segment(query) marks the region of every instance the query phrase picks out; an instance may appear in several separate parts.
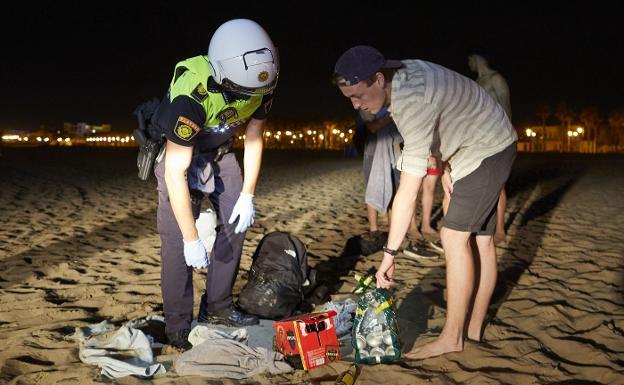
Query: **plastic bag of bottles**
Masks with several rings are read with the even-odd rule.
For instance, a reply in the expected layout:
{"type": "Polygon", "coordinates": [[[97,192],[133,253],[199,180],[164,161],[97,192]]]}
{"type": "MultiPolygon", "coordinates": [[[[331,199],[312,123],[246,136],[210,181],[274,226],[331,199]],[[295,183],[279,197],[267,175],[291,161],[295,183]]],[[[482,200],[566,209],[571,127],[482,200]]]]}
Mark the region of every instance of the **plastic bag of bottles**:
{"type": "Polygon", "coordinates": [[[394,298],[391,292],[385,289],[378,288],[361,295],[353,324],[352,342],[355,352],[355,362],[366,364],[386,363],[398,360],[401,354],[398,323],[394,303],[394,298]]]}

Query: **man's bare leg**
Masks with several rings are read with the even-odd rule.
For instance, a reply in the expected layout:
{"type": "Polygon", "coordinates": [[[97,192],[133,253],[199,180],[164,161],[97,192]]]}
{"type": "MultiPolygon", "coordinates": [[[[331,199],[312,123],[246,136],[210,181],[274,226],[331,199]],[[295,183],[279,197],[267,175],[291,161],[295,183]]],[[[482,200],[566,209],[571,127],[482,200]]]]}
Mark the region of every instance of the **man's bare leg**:
{"type": "Polygon", "coordinates": [[[377,219],[378,213],[376,209],[370,205],[367,204],[367,214],[369,225],[369,231],[372,232],[377,231],[378,229],[377,219]]]}
{"type": "Polygon", "coordinates": [[[479,269],[479,282],[474,299],[472,310],[468,323],[467,332],[467,338],[476,341],[480,341],[482,337],[483,324],[493,292],[495,288],[497,277],[497,266],[496,251],[494,246],[493,237],[489,235],[476,235],[476,242],[479,254],[473,258],[479,258],[480,271],[479,269]]]}
{"type": "Polygon", "coordinates": [[[500,193],[498,202],[497,207],[496,227],[496,231],[494,235],[494,243],[497,244],[505,241],[506,237],[505,230],[504,225],[505,227],[504,217],[505,219],[506,201],[506,194],[504,186],[500,193]]]}
{"type": "Polygon", "coordinates": [[[463,351],[464,330],[468,309],[472,296],[474,284],[474,263],[470,243],[470,233],[453,230],[443,227],[441,231],[441,237],[446,257],[447,313],[445,325],[439,337],[434,341],[414,349],[404,356],[409,359],[424,359],[452,352],[463,351]]]}
{"type": "Polygon", "coordinates": [[[414,215],[412,216],[408,230],[407,237],[410,240],[421,240],[423,237],[422,233],[420,232],[418,228],[417,218],[417,210],[414,210],[414,215]]]}
{"type": "Polygon", "coordinates": [[[438,175],[426,175],[423,181],[421,201],[422,209],[422,214],[421,231],[423,235],[437,235],[438,232],[433,228],[431,226],[431,215],[432,211],[435,192],[436,184],[438,179],[438,175]]]}

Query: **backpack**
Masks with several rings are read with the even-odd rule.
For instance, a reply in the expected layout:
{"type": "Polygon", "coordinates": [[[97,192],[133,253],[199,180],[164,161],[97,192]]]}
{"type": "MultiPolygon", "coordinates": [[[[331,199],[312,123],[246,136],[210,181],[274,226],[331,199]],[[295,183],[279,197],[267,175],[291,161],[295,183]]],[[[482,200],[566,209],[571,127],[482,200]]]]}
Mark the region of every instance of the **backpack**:
{"type": "Polygon", "coordinates": [[[304,288],[309,272],[307,262],[306,248],[303,242],[295,236],[286,232],[275,231],[265,235],[260,241],[252,257],[252,264],[249,274],[248,281],[241,291],[238,298],[238,304],[244,311],[266,319],[278,319],[290,316],[304,299],[304,288]]]}

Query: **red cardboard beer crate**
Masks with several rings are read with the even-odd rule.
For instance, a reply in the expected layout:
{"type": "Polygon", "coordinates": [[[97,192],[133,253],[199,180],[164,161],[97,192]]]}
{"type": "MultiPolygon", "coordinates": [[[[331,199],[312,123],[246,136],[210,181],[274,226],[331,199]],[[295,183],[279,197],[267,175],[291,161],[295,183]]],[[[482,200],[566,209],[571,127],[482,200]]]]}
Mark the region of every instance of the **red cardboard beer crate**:
{"type": "Polygon", "coordinates": [[[333,311],[302,314],[274,322],[275,341],[277,350],[283,354],[289,362],[297,367],[300,361],[300,369],[309,370],[340,359],[339,346],[333,319],[337,312],[333,311]]]}

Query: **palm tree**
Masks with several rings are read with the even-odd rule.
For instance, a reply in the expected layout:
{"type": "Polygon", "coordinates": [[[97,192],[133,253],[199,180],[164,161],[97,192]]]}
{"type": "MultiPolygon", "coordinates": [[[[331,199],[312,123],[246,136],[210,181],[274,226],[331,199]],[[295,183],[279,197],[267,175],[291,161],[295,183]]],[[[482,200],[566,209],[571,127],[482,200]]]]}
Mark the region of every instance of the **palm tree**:
{"type": "Polygon", "coordinates": [[[573,119],[574,113],[572,109],[564,102],[559,102],[556,107],[554,114],[561,123],[561,128],[560,137],[562,145],[561,149],[566,148],[566,144],[569,143],[567,133],[573,119]]]}
{"type": "MultiPolygon", "coordinates": [[[[542,144],[544,143],[543,142],[546,138],[546,123],[551,114],[551,110],[549,106],[547,104],[543,103],[538,106],[537,111],[537,115],[540,119],[542,126],[542,144]]],[[[538,151],[543,150],[543,148],[538,148],[538,151]]],[[[538,143],[539,145],[539,141],[538,139],[538,143]]]]}
{"type": "Polygon", "coordinates": [[[609,113],[608,120],[609,128],[614,135],[614,142],[616,147],[616,151],[620,151],[620,145],[624,145],[624,110],[620,110],[618,111],[612,111],[609,113]]]}
{"type": "Polygon", "coordinates": [[[587,133],[587,137],[590,139],[592,143],[590,151],[595,153],[597,148],[596,144],[598,135],[598,128],[600,124],[601,118],[599,113],[596,107],[586,107],[581,110],[580,117],[581,122],[585,127],[587,133]]]}

